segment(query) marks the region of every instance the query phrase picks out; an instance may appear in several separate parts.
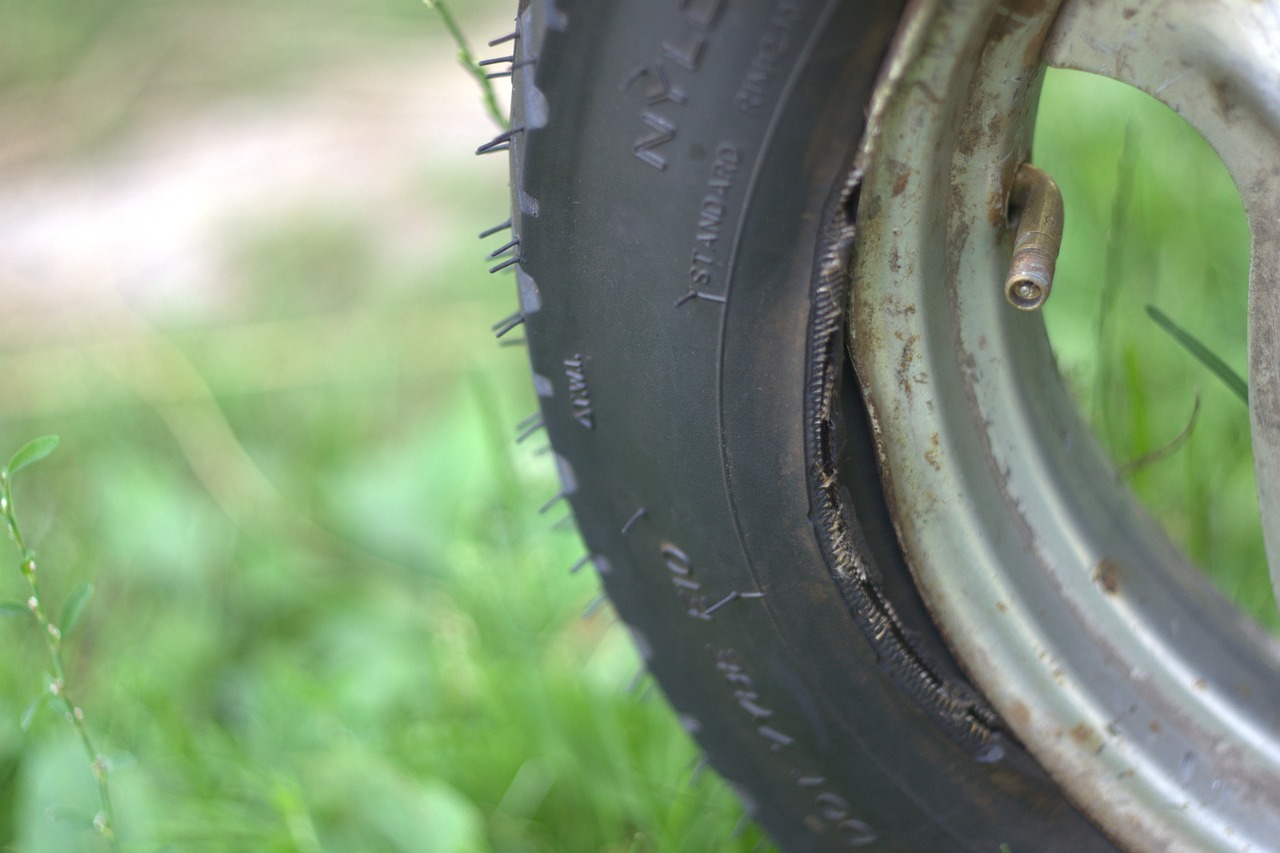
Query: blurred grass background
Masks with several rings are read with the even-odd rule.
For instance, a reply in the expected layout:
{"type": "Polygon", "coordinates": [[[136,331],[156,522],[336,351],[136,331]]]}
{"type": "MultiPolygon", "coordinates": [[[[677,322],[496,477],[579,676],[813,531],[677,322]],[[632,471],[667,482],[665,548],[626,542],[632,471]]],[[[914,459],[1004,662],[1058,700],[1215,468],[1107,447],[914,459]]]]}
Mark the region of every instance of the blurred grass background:
{"type": "MultiPolygon", "coordinates": [[[[229,0],[216,6],[176,0],[0,0],[0,457],[36,434],[61,434],[60,451],[17,485],[18,510],[44,567],[45,596],[54,604],[87,579],[98,591],[66,656],[91,725],[110,758],[127,850],[690,851],[756,849],[760,839],[723,783],[695,771],[698,754],[647,680],[588,572],[567,573],[582,551],[570,527],[551,531],[535,510],[556,488],[544,458],[512,445],[514,423],[535,408],[521,349],[493,345],[486,328],[513,304],[509,277],[485,275],[477,233],[505,217],[506,165],[470,153],[493,130],[439,23],[413,0],[229,0]]],[[[1142,316],[1128,327],[1118,319],[1153,301],[1242,367],[1245,242],[1219,209],[1232,195],[1211,181],[1206,152],[1167,154],[1188,134],[1142,115],[1133,194],[1112,205],[1124,130],[1141,106],[1134,94],[1067,82],[1050,84],[1039,158],[1068,192],[1068,258],[1047,313],[1062,362],[1119,458],[1136,458],[1179,434],[1199,386],[1201,421],[1180,453],[1133,475],[1139,488],[1169,503],[1170,526],[1200,562],[1240,565],[1257,556],[1244,409],[1142,316]],[[1148,245],[1100,255],[1112,227],[1146,229],[1148,245]],[[1126,282],[1099,321],[1099,287],[1115,290],[1117,270],[1126,282]],[[1101,341],[1120,367],[1110,370],[1091,357],[1101,341]]],[[[22,712],[45,684],[40,646],[24,619],[0,622],[8,663],[0,669],[0,846],[21,851],[97,850],[87,824],[96,808],[90,771],[63,721],[44,713],[24,732],[22,712]]],[[[508,0],[471,0],[454,8],[476,48],[510,24],[508,0]]],[[[1264,571],[1224,579],[1244,599],[1267,594],[1264,571]]],[[[0,598],[22,594],[17,570],[0,576],[0,598]]]]}
{"type": "MultiPolygon", "coordinates": [[[[515,302],[509,275],[487,276],[478,232],[506,217],[506,163],[471,153],[493,130],[437,19],[413,0],[233,0],[215,5],[169,0],[0,0],[0,456],[37,434],[61,434],[60,451],[17,483],[18,510],[44,567],[44,594],[54,607],[82,580],[98,591],[67,653],[72,683],[109,758],[125,850],[542,851],[753,850],[759,837],[722,781],[696,772],[697,752],[651,685],[606,604],[581,618],[599,591],[590,571],[568,574],[582,552],[574,532],[535,511],[558,488],[535,439],[516,449],[513,426],[535,408],[522,348],[499,348],[487,331],[515,302]]],[[[24,733],[22,711],[46,684],[41,647],[26,619],[0,622],[8,664],[0,668],[0,847],[28,852],[100,849],[88,825],[97,808],[90,769],[64,721],[46,712],[24,733]]],[[[470,0],[453,8],[477,47],[510,29],[514,3],[470,0]]],[[[23,596],[15,561],[4,557],[0,597],[23,596]]]]}
{"type": "Polygon", "coordinates": [[[1046,79],[1037,130],[1034,160],[1056,178],[1063,191],[1067,221],[1053,298],[1043,309],[1059,365],[1091,423],[1130,484],[1171,536],[1235,603],[1272,631],[1280,630],[1264,552],[1254,478],[1247,404],[1149,317],[1146,308],[1152,305],[1215,352],[1239,377],[1247,376],[1247,301],[1250,240],[1242,202],[1222,162],[1196,131],[1157,101],[1113,81],[1076,72],[1052,71],[1046,79]]]}

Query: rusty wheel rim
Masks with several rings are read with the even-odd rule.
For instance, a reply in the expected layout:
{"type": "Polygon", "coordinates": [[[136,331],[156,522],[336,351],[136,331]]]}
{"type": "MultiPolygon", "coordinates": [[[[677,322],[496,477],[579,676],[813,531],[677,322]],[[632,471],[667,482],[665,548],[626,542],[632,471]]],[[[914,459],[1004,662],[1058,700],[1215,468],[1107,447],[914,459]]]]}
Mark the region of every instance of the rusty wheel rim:
{"type": "Polygon", "coordinates": [[[860,166],[863,171],[848,331],[850,349],[878,440],[883,476],[901,544],[927,605],[961,661],[1018,738],[1040,759],[1073,799],[1121,844],[1132,849],[1267,850],[1280,832],[1280,647],[1218,594],[1132,498],[1086,426],[1058,374],[1040,315],[1011,309],[1003,291],[1013,240],[1005,214],[1018,166],[1027,160],[1043,62],[1109,75],[1146,90],[1182,114],[1213,143],[1239,185],[1252,225],[1250,390],[1260,496],[1274,573],[1280,528],[1271,494],[1280,466],[1280,375],[1271,334],[1280,311],[1277,257],[1280,93],[1270,84],[1280,63],[1280,13],[1275,5],[1223,1],[1212,14],[1192,0],[1155,0],[1112,7],[1105,4],[918,4],[908,17],[877,93],[860,166]]]}

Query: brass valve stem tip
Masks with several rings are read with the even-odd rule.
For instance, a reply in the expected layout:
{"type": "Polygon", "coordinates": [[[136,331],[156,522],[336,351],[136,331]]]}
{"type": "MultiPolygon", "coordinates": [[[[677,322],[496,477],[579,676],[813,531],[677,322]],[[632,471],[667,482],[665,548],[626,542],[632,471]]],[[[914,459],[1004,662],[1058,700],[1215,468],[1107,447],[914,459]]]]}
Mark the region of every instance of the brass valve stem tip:
{"type": "Polygon", "coordinates": [[[1016,221],[1016,235],[1010,269],[1005,284],[1005,295],[1010,304],[1022,311],[1038,310],[1048,298],[1051,292],[1057,257],[1060,250],[1064,219],[1064,212],[1061,194],[1054,180],[1037,167],[1024,162],[1017,171],[1009,199],[1009,216],[1016,221]]]}

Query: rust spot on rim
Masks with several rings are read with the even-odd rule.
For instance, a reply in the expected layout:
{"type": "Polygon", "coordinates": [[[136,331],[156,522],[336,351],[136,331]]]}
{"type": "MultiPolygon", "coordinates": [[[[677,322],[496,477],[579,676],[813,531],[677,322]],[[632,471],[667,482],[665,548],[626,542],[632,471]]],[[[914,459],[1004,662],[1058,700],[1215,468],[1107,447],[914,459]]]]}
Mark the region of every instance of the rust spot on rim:
{"type": "Polygon", "coordinates": [[[1103,744],[1099,735],[1085,723],[1079,723],[1069,731],[1069,735],[1073,741],[1082,747],[1094,750],[1100,750],[1103,744]]]}
{"type": "MultiPolygon", "coordinates": [[[[939,434],[935,432],[931,438],[931,448],[925,451],[924,457],[929,464],[937,471],[942,471],[941,463],[939,458],[940,454],[940,447],[939,434]]],[[[919,381],[919,376],[916,380],[919,381]]]]}
{"type": "MultiPolygon", "coordinates": [[[[919,336],[912,334],[903,341],[903,345],[898,363],[897,376],[899,386],[908,398],[912,393],[912,386],[909,372],[912,364],[916,358],[916,346],[919,341],[919,336]]],[[[899,340],[903,337],[899,334],[899,340]]]]}
{"type": "Polygon", "coordinates": [[[888,164],[894,175],[894,180],[892,188],[892,196],[896,198],[904,193],[910,181],[911,172],[910,168],[907,164],[894,160],[890,160],[888,164]]]}
{"type": "Polygon", "coordinates": [[[1108,595],[1116,595],[1120,589],[1120,582],[1123,571],[1119,564],[1107,558],[1102,558],[1095,567],[1092,578],[1102,589],[1108,595]]]}

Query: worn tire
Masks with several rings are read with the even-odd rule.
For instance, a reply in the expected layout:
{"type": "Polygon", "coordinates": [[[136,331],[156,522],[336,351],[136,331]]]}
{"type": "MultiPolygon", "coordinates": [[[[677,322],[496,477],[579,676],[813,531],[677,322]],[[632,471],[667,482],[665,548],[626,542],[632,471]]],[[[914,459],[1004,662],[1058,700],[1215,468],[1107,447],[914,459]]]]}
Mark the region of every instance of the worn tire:
{"type": "Polygon", "coordinates": [[[853,162],[871,86],[902,9],[894,2],[835,0],[521,0],[514,54],[512,129],[484,150],[511,149],[514,240],[520,311],[500,332],[524,321],[538,396],[567,497],[612,600],[665,693],[714,766],[739,791],[749,813],[786,850],[1029,851],[1112,849],[1106,839],[1072,806],[966,680],[927,616],[901,559],[880,488],[865,414],[844,356],[842,318],[857,180],[853,162]]]}

